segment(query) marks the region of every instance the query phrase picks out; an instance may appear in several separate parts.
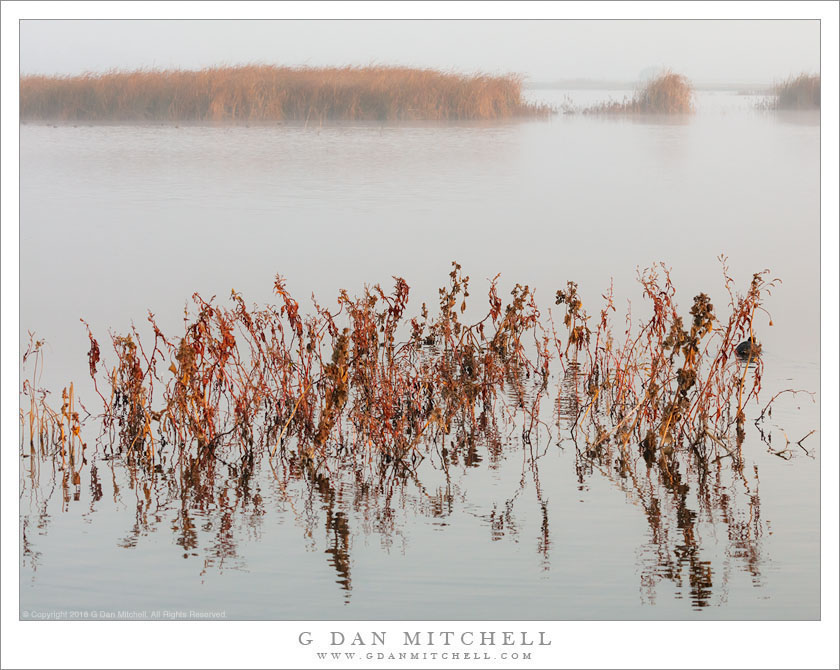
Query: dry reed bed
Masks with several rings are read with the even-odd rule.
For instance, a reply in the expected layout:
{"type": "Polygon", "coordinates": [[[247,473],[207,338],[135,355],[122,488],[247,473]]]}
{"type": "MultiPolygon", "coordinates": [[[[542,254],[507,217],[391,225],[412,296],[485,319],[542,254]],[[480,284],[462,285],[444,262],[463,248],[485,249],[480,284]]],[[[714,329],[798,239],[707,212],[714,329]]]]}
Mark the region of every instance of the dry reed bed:
{"type": "Polygon", "coordinates": [[[782,110],[820,109],[821,104],[821,75],[811,75],[803,73],[795,77],[791,77],[774,87],[774,97],[771,103],[772,108],[782,110]]]}
{"type": "MultiPolygon", "coordinates": [[[[544,319],[529,287],[516,285],[506,305],[498,295],[496,279],[489,285],[486,316],[472,323],[462,321],[471,282],[454,263],[448,286],[441,288],[438,314],[432,317],[424,303],[420,316],[406,318],[409,286],[397,277],[391,294],[375,286],[354,299],[342,290],[335,311],[316,304],[314,312],[306,317],[279,277],[274,285],[278,304],[249,308],[236,292],[228,308],[194,295],[195,310],[180,337],[163,333],[149,314],[154,340],[143,342],[137,331],[111,336],[112,360],[106,365],[98,340],[90,333],[89,367],[102,410],[93,420],[108,448],[151,470],[164,450],[169,461],[215,464],[276,457],[301,463],[314,472],[366,466],[409,470],[431,453],[467,456],[483,445],[490,449],[502,426],[518,426],[526,443],[544,421],[540,414],[544,398],[553,403],[558,416],[568,415],[573,437],[591,458],[606,457],[630,468],[637,456],[668,471],[685,457],[704,463],[729,456],[739,463],[747,403],[758,399],[763,369],[761,359],[738,360],[734,350],[739,341],[753,334],[753,323],[773,283],[757,272],[743,295],[736,292],[724,260],[724,280],[730,299],[726,314],[719,316],[705,294],[696,295],[685,322],[678,309],[668,269],[661,265],[642,272],[639,278],[650,313],[636,326],[613,332],[611,291],[594,319],[585,311],[573,282],[557,293],[556,302],[563,314],[559,330],[551,314],[544,319]],[[551,387],[552,370],[561,370],[559,385],[551,387]]],[[[84,461],[85,450],[71,385],[59,412],[49,409],[46,391],[36,388],[37,368],[22,390],[30,410],[21,410],[21,434],[31,451],[51,456],[75,471],[84,461]]],[[[33,341],[25,356],[40,363],[41,343],[33,341]]]]}
{"type": "Polygon", "coordinates": [[[47,120],[109,122],[320,122],[338,120],[366,121],[425,120],[483,120],[549,113],[549,108],[527,104],[522,97],[522,79],[517,76],[461,75],[430,70],[393,67],[298,68],[255,65],[251,66],[210,68],[198,71],[186,70],[115,72],[62,77],[26,76],[20,80],[20,114],[22,120],[47,120]]]}
{"type": "Polygon", "coordinates": [[[632,98],[620,102],[614,101],[606,102],[584,109],[582,113],[589,114],[688,114],[694,112],[694,91],[689,81],[683,76],[670,71],[666,71],[635,92],[632,98]]]}

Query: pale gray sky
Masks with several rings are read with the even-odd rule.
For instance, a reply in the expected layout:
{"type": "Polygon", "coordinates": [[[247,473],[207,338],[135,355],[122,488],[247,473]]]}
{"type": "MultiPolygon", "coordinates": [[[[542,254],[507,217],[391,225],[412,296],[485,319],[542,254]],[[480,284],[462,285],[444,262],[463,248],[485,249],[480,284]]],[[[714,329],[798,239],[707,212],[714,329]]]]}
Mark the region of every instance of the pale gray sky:
{"type": "Polygon", "coordinates": [[[244,21],[145,21],[39,21],[23,20],[20,26],[21,73],[26,74],[71,74],[112,69],[163,68],[198,68],[215,65],[259,62],[289,65],[364,65],[372,63],[430,67],[463,72],[522,73],[534,81],[573,78],[636,80],[643,69],[665,65],[697,82],[770,83],[801,72],[820,71],[820,25],[818,21],[738,20],[631,21],[627,20],[581,21],[442,21],[420,20],[390,21],[290,20],[244,21]]]}

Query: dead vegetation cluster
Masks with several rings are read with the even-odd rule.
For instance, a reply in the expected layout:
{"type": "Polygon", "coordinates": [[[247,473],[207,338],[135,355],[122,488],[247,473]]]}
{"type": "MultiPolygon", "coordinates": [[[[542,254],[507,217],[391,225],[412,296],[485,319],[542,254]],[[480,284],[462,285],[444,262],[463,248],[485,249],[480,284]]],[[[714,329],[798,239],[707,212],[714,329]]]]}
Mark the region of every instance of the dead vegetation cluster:
{"type": "MultiPolygon", "coordinates": [[[[420,315],[407,318],[409,286],[399,277],[389,293],[377,285],[354,297],[341,290],[334,310],[315,303],[314,312],[305,316],[279,276],[275,283],[276,304],[250,308],[235,291],[227,308],[197,295],[181,336],[163,333],[150,313],[153,340],[143,342],[138,331],[112,336],[110,362],[103,360],[100,343],[89,330],[89,369],[102,408],[92,420],[109,448],[152,467],[162,449],[171,457],[224,462],[278,456],[308,463],[316,471],[327,471],[347,459],[363,465],[411,469],[434,449],[470,457],[504,425],[518,425],[525,441],[544,420],[545,403],[554,404],[556,416],[567,416],[573,436],[593,456],[607,452],[629,464],[636,455],[665,467],[686,455],[706,461],[737,454],[744,439],[745,407],[759,396],[763,366],[756,347],[743,358],[735,353],[739,341],[754,336],[753,324],[773,283],[757,272],[744,293],[739,294],[724,262],[725,283],[730,299],[725,316],[718,313],[705,293],[696,295],[687,314],[680,313],[668,268],[660,265],[639,274],[649,316],[617,333],[612,326],[612,291],[596,316],[587,313],[573,281],[555,295],[563,320],[558,326],[551,311],[545,319],[529,286],[515,285],[506,303],[497,293],[497,277],[489,283],[485,317],[470,323],[463,319],[471,289],[470,280],[455,263],[434,317],[424,303],[420,315]]],[[[83,444],[71,384],[60,411],[51,411],[35,375],[24,384],[21,429],[31,448],[50,451],[63,462],[76,463],[83,444]]],[[[41,343],[33,342],[25,356],[40,361],[41,343]]]]}

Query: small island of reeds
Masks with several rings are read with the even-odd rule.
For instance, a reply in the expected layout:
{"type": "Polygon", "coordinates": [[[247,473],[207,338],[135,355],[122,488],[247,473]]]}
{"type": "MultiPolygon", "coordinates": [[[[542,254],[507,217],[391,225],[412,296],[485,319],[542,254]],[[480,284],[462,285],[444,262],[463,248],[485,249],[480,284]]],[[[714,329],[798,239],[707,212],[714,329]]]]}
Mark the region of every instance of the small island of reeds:
{"type": "Polygon", "coordinates": [[[685,76],[667,70],[647,82],[635,92],[633,96],[620,102],[616,101],[605,102],[582,110],[587,114],[688,114],[694,112],[694,90],[691,84],[685,76]]]}
{"type": "Polygon", "coordinates": [[[820,109],[821,103],[821,76],[803,73],[795,77],[790,77],[774,87],[774,98],[771,104],[772,108],[780,110],[820,109]]]}
{"type": "Polygon", "coordinates": [[[401,67],[353,67],[319,68],[253,65],[233,67],[215,67],[196,71],[182,70],[115,71],[75,76],[23,76],[20,81],[20,116],[22,121],[151,122],[287,122],[443,120],[488,120],[549,114],[548,107],[526,103],[522,95],[522,78],[517,75],[467,75],[401,67]]]}

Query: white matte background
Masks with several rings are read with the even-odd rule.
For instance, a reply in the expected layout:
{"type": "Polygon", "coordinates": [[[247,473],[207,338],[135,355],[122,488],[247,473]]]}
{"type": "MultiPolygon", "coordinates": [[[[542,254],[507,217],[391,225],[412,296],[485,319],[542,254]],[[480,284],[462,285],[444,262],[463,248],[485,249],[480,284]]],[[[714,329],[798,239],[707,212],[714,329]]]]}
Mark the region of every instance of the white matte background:
{"type": "MultiPolygon", "coordinates": [[[[394,639],[404,630],[546,630],[554,643],[549,651],[535,651],[533,660],[512,665],[523,668],[596,667],[838,667],[838,423],[838,222],[838,4],[825,2],[770,3],[504,3],[283,3],[50,3],[3,3],[2,8],[2,492],[2,667],[342,667],[335,661],[319,664],[311,648],[296,644],[301,630],[325,637],[331,630],[390,631],[394,639]],[[619,623],[434,622],[415,624],[372,622],[77,623],[73,622],[25,623],[18,621],[19,548],[17,479],[18,317],[18,201],[17,197],[19,18],[113,18],[582,18],[738,18],[821,19],[823,151],[822,192],[822,381],[824,449],[822,455],[822,618],[821,622],[619,623]]],[[[758,79],[815,68],[795,55],[799,43],[783,46],[765,71],[749,55],[754,45],[744,39],[739,54],[707,44],[704,60],[685,50],[686,39],[674,41],[672,54],[641,50],[609,71],[605,61],[580,58],[563,70],[545,72],[546,39],[536,39],[531,61],[515,49],[473,53],[467,44],[462,51],[457,31],[442,41],[422,40],[413,51],[394,51],[393,59],[411,64],[460,70],[519,71],[541,78],[568,77],[633,78],[641,68],[671,59],[696,79],[718,79],[727,73],[734,78],[758,79]]],[[[345,64],[352,59],[335,44],[322,51],[313,43],[310,55],[289,61],[310,64],[345,64]]],[[[67,68],[97,69],[105,65],[85,44],[77,42],[77,51],[60,58],[67,68]]],[[[197,54],[198,62],[181,61],[173,47],[155,44],[161,55],[144,65],[198,67],[215,52],[197,54]]],[[[371,667],[483,667],[482,662],[378,663],[371,667]]],[[[273,57],[234,49],[219,53],[218,61],[233,63],[273,57]]],[[[27,69],[57,68],[47,54],[25,53],[27,69]]],[[[122,43],[111,65],[131,68],[137,53],[122,43]]],[[[381,60],[361,51],[358,63],[381,60]]],[[[738,44],[729,36],[721,44],[738,44]]]]}

